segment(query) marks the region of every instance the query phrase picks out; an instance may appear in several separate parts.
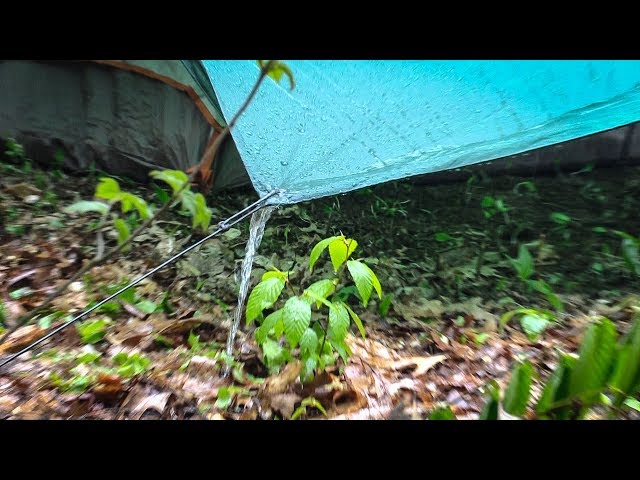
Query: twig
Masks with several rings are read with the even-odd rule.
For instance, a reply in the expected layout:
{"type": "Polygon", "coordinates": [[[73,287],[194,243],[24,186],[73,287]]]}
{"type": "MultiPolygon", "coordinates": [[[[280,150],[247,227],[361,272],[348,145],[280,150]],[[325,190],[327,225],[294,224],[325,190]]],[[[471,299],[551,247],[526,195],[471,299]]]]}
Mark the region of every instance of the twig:
{"type": "MultiPolygon", "coordinates": [[[[105,256],[96,257],[86,264],[53,292],[38,306],[22,317],[18,319],[15,325],[6,331],[0,339],[0,346],[4,343],[8,336],[24,325],[45,309],[74,282],[95,267],[105,262],[116,254],[123,250],[129,244],[158,217],[163,213],[176,201],[187,186],[189,186],[195,177],[195,171],[181,188],[159,209],[149,218],[142,223],[126,240],[111,250],[105,256]]],[[[270,60],[261,70],[258,78],[247,98],[240,108],[229,123],[222,131],[203,156],[205,158],[209,155],[215,155],[222,143],[230,133],[230,131],[251,102],[268,72],[272,62],[270,60]]]]}

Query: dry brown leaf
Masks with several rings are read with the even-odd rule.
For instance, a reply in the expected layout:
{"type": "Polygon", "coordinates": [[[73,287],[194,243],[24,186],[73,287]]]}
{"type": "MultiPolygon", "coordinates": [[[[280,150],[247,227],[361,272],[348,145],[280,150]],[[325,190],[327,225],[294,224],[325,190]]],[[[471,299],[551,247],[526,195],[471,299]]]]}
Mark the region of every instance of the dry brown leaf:
{"type": "Polygon", "coordinates": [[[135,385],[131,390],[126,398],[120,407],[119,418],[125,418],[126,413],[129,412],[129,417],[137,420],[141,418],[145,411],[152,410],[162,415],[169,399],[172,394],[171,392],[158,392],[148,386],[135,385]]]}
{"type": "Polygon", "coordinates": [[[8,193],[21,200],[30,195],[41,195],[41,190],[30,184],[22,182],[17,184],[12,185],[8,185],[4,187],[4,192],[8,193]]]}
{"type": "Polygon", "coordinates": [[[386,363],[383,368],[389,368],[396,371],[402,371],[412,367],[412,374],[415,376],[421,376],[435,365],[447,358],[446,355],[434,355],[436,356],[420,357],[408,357],[386,363]]]}
{"type": "Polygon", "coordinates": [[[172,394],[171,392],[162,392],[147,396],[147,397],[139,399],[137,404],[132,409],[130,413],[130,418],[137,420],[148,410],[153,410],[162,415],[168,401],[172,394]]]}
{"type": "Polygon", "coordinates": [[[92,392],[100,401],[107,402],[114,400],[124,391],[124,386],[121,379],[118,375],[113,375],[102,373],[98,375],[97,381],[97,385],[93,388],[92,392]]]}
{"type": "Polygon", "coordinates": [[[46,330],[40,328],[36,325],[30,325],[20,328],[12,333],[0,347],[0,354],[10,353],[14,353],[27,346],[45,335],[46,330]]]}
{"type": "Polygon", "coordinates": [[[302,362],[292,362],[285,366],[283,370],[277,375],[269,378],[260,388],[261,392],[267,395],[273,395],[285,392],[289,386],[297,380],[300,374],[302,367],[302,362]]]}
{"type": "Polygon", "coordinates": [[[131,347],[138,345],[142,339],[149,336],[153,331],[153,325],[147,322],[143,322],[136,319],[132,319],[124,325],[119,325],[116,332],[107,334],[105,337],[112,345],[123,345],[131,347]]]}
{"type": "Polygon", "coordinates": [[[295,406],[295,404],[302,400],[302,397],[296,394],[290,393],[280,393],[274,395],[269,398],[269,405],[271,408],[273,410],[280,413],[284,419],[290,419],[293,413],[295,406]]]}

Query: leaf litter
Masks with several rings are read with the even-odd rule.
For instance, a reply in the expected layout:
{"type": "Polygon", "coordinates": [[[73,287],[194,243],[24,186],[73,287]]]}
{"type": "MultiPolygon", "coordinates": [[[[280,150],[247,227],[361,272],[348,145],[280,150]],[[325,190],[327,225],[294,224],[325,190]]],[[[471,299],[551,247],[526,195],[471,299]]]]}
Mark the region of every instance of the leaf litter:
{"type": "MultiPolygon", "coordinates": [[[[637,280],[630,281],[614,258],[608,258],[610,274],[593,282],[580,265],[584,255],[562,265],[568,246],[544,244],[537,253],[540,267],[573,273],[577,286],[563,294],[568,310],[533,343],[513,321],[500,336],[497,327],[500,315],[517,304],[545,308],[544,299],[521,289],[499,248],[510,249],[508,239],[495,237],[494,225],[450,212],[466,212],[463,201],[451,202],[450,197],[465,199],[464,185],[425,188],[396,181],[392,189],[373,188],[349,194],[338,203],[332,198],[281,208],[270,223],[252,273],[253,285],[271,266],[294,271],[304,282],[331,270],[329,265],[319,265],[313,275],[304,267],[312,244],[343,229],[359,240],[379,272],[384,290],[394,296],[385,314],[374,299],[361,317],[367,328],[367,339],[349,335],[347,341],[353,353],[348,363],[331,366],[304,385],[299,382],[300,363],[290,363],[280,373],[269,374],[250,332],[238,332],[234,361],[222,355],[237,296],[236,275],[242,258],[247,225],[228,231],[136,288],[134,299],[121,298],[86,320],[108,319],[103,337],[89,349],[73,327],[26,355],[0,374],[0,419],[67,418],[126,419],[290,419],[307,398],[302,419],[423,419],[446,402],[458,418],[477,419],[484,402],[482,387],[494,378],[504,389],[515,358],[525,357],[547,373],[556,366],[555,349],[576,352],[585,327],[600,314],[614,318],[623,331],[638,307],[637,280]],[[412,214],[394,216],[379,206],[381,198],[387,205],[400,201],[412,214]],[[488,239],[495,240],[479,269],[475,252],[488,239]],[[233,367],[230,379],[221,375],[225,364],[233,367]],[[362,209],[363,198],[379,208],[362,209]],[[423,221],[427,205],[434,223],[423,221]],[[451,241],[446,252],[439,243],[451,241]],[[496,290],[501,278],[509,278],[496,290]]],[[[40,206],[43,191],[17,175],[0,188],[2,211],[13,209],[26,230],[22,235],[0,232],[0,291],[5,327],[9,327],[95,255],[95,237],[81,217],[60,213],[64,204],[72,203],[77,193],[66,190],[65,181],[49,179],[62,203],[54,208],[40,206]]],[[[19,350],[105,294],[105,288],[119,286],[188,244],[188,226],[179,216],[167,214],[140,237],[135,250],[95,269],[60,296],[33,324],[19,328],[0,348],[0,357],[19,350]],[[45,327],[36,321],[51,315],[45,327]]],[[[220,220],[249,204],[251,193],[240,190],[209,200],[220,220]]],[[[526,212],[536,211],[520,196],[507,194],[513,187],[501,187],[499,180],[489,188],[503,192],[507,202],[526,212]]],[[[565,204],[565,210],[577,218],[588,218],[580,201],[568,202],[566,196],[549,200],[565,204]]],[[[612,197],[624,190],[605,176],[600,184],[612,197]]],[[[522,220],[534,242],[537,218],[532,214],[522,220]]],[[[90,198],[93,187],[89,180],[77,182],[84,198],[90,198]]],[[[636,233],[640,224],[625,217],[625,229],[636,233]]],[[[151,198],[153,192],[137,186],[141,195],[151,198]]],[[[569,187],[584,188],[574,177],[569,187]]],[[[588,240],[596,250],[603,240],[588,240]]],[[[603,210],[602,221],[612,222],[603,210]]]]}

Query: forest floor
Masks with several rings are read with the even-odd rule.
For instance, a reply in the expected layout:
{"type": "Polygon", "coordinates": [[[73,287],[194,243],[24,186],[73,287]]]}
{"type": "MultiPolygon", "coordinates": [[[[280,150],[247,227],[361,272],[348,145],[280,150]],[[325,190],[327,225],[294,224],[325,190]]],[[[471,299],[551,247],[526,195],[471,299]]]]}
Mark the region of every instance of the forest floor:
{"type": "MultiPolygon", "coordinates": [[[[377,272],[385,300],[374,299],[360,316],[367,331],[364,339],[354,330],[347,339],[353,354],[346,365],[340,361],[306,385],[299,384],[295,366],[270,376],[252,334],[255,326],[239,329],[233,361],[222,355],[237,301],[237,277],[248,234],[248,220],[229,230],[89,316],[78,328],[73,325],[0,371],[0,418],[173,419],[288,419],[305,398],[314,397],[327,412],[309,406],[299,418],[382,419],[425,419],[438,406],[448,404],[459,419],[477,419],[484,403],[483,386],[493,379],[504,389],[516,358],[527,357],[539,372],[533,390],[534,397],[559,360],[557,350],[576,352],[586,326],[602,315],[614,321],[620,333],[627,331],[640,302],[639,280],[628,267],[621,252],[621,239],[610,230],[640,233],[640,167],[620,167],[529,178],[471,176],[468,181],[432,186],[402,181],[281,208],[270,217],[254,266],[252,286],[271,267],[297,272],[307,285],[332,271],[326,257],[312,275],[308,273],[309,251],[319,240],[341,232],[359,242],[358,254],[377,272]],[[520,246],[526,245],[534,260],[533,278],[546,281],[563,305],[559,311],[549,301],[549,296],[530,290],[519,278],[510,258],[517,258],[520,246]],[[500,329],[500,315],[521,307],[555,312],[541,334],[527,332],[516,318],[500,329]],[[221,372],[227,363],[234,373],[226,379],[221,372]]],[[[0,318],[7,329],[96,254],[96,215],[63,214],[63,208],[80,199],[91,200],[99,175],[77,176],[4,162],[0,166],[0,318]]],[[[62,294],[33,324],[19,328],[0,348],[1,359],[16,351],[192,242],[189,218],[169,211],[134,241],[134,248],[92,271],[62,294]]],[[[253,191],[241,190],[209,196],[214,225],[257,199],[253,191]]],[[[118,180],[151,203],[159,203],[156,189],[118,180]]],[[[116,245],[116,232],[105,226],[106,247],[116,245]]],[[[633,418],[636,412],[628,411],[622,417],[633,418]]]]}

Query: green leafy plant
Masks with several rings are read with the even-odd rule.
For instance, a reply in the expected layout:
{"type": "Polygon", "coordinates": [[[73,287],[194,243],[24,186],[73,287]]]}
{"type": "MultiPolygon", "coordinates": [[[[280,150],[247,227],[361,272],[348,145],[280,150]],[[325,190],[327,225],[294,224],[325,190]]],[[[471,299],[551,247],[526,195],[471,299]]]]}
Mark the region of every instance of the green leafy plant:
{"type": "Polygon", "coordinates": [[[552,230],[558,232],[562,236],[564,240],[568,240],[571,236],[571,231],[569,228],[572,222],[572,218],[566,214],[561,212],[553,212],[550,214],[550,218],[557,226],[552,230]]]}
{"type": "MultiPolygon", "coordinates": [[[[584,418],[591,409],[597,406],[609,409],[611,416],[619,413],[622,407],[633,408],[639,403],[635,397],[640,390],[640,316],[637,316],[629,333],[619,340],[614,324],[606,318],[602,318],[587,329],[577,356],[560,352],[558,365],[548,379],[536,404],[531,405],[531,390],[532,380],[536,375],[532,365],[528,361],[518,362],[513,372],[502,402],[504,411],[515,416],[531,418],[564,420],[584,418]]],[[[497,419],[499,392],[495,383],[490,392],[484,411],[491,411],[484,419],[497,419]]]]}
{"type": "Polygon", "coordinates": [[[510,209],[506,205],[502,199],[489,196],[484,196],[481,202],[482,211],[485,218],[490,219],[494,217],[500,212],[503,216],[505,223],[509,223],[509,218],[508,213],[510,209]]]}
{"type": "Polygon", "coordinates": [[[456,417],[454,413],[448,405],[444,405],[435,409],[430,413],[429,420],[456,420],[456,417]]]}
{"type": "Polygon", "coordinates": [[[389,294],[385,294],[382,298],[378,306],[378,311],[382,318],[386,317],[391,306],[393,301],[393,295],[389,294]]]}
{"type": "Polygon", "coordinates": [[[303,399],[300,405],[293,413],[290,420],[295,420],[301,416],[306,415],[307,411],[307,407],[317,408],[324,416],[328,416],[326,411],[320,402],[313,397],[308,397],[303,399]]]}
{"type": "Polygon", "coordinates": [[[76,325],[76,329],[80,336],[83,343],[89,344],[93,344],[97,343],[103,339],[106,333],[106,327],[110,322],[110,320],[102,318],[104,319],[90,320],[82,322],[76,325]]]}
{"type": "Polygon", "coordinates": [[[530,278],[535,274],[535,263],[533,258],[524,244],[519,244],[518,256],[515,258],[508,257],[520,280],[530,289],[538,292],[545,296],[547,300],[557,311],[564,311],[564,306],[561,300],[548,283],[541,279],[534,279],[530,278]]]}
{"type": "Polygon", "coordinates": [[[252,291],[247,302],[246,315],[247,324],[257,321],[260,325],[255,332],[256,341],[261,345],[265,362],[270,369],[276,370],[295,357],[299,357],[303,364],[301,378],[305,380],[312,376],[316,369],[324,370],[326,366],[335,363],[335,352],[346,362],[351,353],[345,339],[351,320],[355,323],[362,336],[366,337],[364,327],[358,315],[345,301],[338,298],[337,293],[343,285],[350,283],[345,277],[348,272],[358,292],[362,306],[366,307],[374,291],[381,300],[383,290],[375,273],[362,261],[350,259],[358,244],[356,240],[341,235],[324,239],[315,245],[310,253],[309,267],[312,271],[323,252],[328,249],[333,271],[332,277],[316,281],[300,292],[291,282],[291,273],[277,270],[266,272],[252,291]],[[280,299],[286,285],[290,294],[288,300],[280,299]]]}
{"type": "Polygon", "coordinates": [[[549,325],[556,321],[556,316],[552,311],[529,308],[519,308],[503,314],[500,318],[500,331],[502,332],[504,328],[514,317],[519,318],[522,329],[531,341],[536,341],[538,338],[549,325]]]}
{"type": "Polygon", "coordinates": [[[640,238],[631,235],[625,232],[615,230],[614,233],[622,238],[621,243],[621,250],[624,261],[630,271],[637,276],[640,276],[640,238]]]}
{"type": "MultiPolygon", "coordinates": [[[[134,236],[133,229],[136,235],[145,224],[139,227],[139,221],[142,220],[148,223],[153,218],[155,213],[152,207],[140,196],[124,191],[116,179],[108,177],[102,177],[96,187],[95,196],[96,200],[80,200],[65,208],[64,212],[68,214],[84,214],[92,212],[100,214],[100,220],[93,228],[97,230],[111,220],[111,224],[117,234],[118,246],[124,250],[130,250],[130,238],[134,236]],[[122,218],[113,207],[120,204],[120,214],[127,216],[122,218]]],[[[206,204],[203,194],[191,192],[188,175],[178,170],[150,171],[150,176],[154,179],[167,184],[173,192],[167,203],[179,204],[184,212],[192,218],[192,229],[206,231],[210,224],[212,213],[206,204]]]]}
{"type": "MultiPolygon", "coordinates": [[[[123,250],[128,249],[131,241],[151,225],[152,221],[168,209],[178,204],[193,218],[192,226],[206,231],[210,223],[212,212],[207,208],[203,195],[191,192],[191,182],[201,180],[205,182],[209,181],[211,171],[207,172],[208,164],[204,163],[193,169],[190,177],[180,171],[167,170],[160,172],[151,172],[152,177],[169,185],[173,192],[172,196],[155,211],[141,198],[123,190],[115,179],[106,177],[101,179],[94,196],[99,200],[107,201],[107,209],[96,204],[79,206],[71,206],[68,212],[73,213],[75,207],[80,213],[92,210],[100,214],[100,219],[95,226],[97,228],[106,223],[110,212],[114,220],[120,218],[112,208],[116,204],[120,203],[122,214],[132,213],[144,221],[131,232],[131,222],[127,222],[126,227],[120,222],[113,224],[118,236],[118,245],[106,252],[102,252],[104,242],[99,229],[97,235],[98,254],[49,293],[42,303],[19,318],[14,325],[0,337],[0,345],[18,328],[26,324],[37,315],[48,308],[51,303],[74,282],[98,265],[102,264],[123,250]]],[[[259,60],[258,64],[260,73],[252,89],[235,114],[203,154],[202,158],[215,158],[221,146],[231,133],[232,129],[255,97],[262,83],[267,76],[278,82],[285,76],[289,79],[291,88],[295,86],[292,72],[284,62],[277,60],[259,60]]],[[[15,146],[9,145],[8,150],[16,151],[15,146]]]]}
{"type": "Polygon", "coordinates": [[[121,352],[113,357],[113,362],[118,366],[117,371],[118,375],[125,377],[132,377],[145,372],[148,368],[150,364],[150,360],[147,358],[137,353],[131,355],[121,352]]]}
{"type": "Polygon", "coordinates": [[[26,156],[24,147],[13,138],[7,138],[5,142],[5,147],[6,149],[4,153],[6,157],[23,162],[27,162],[29,160],[26,156]]]}

